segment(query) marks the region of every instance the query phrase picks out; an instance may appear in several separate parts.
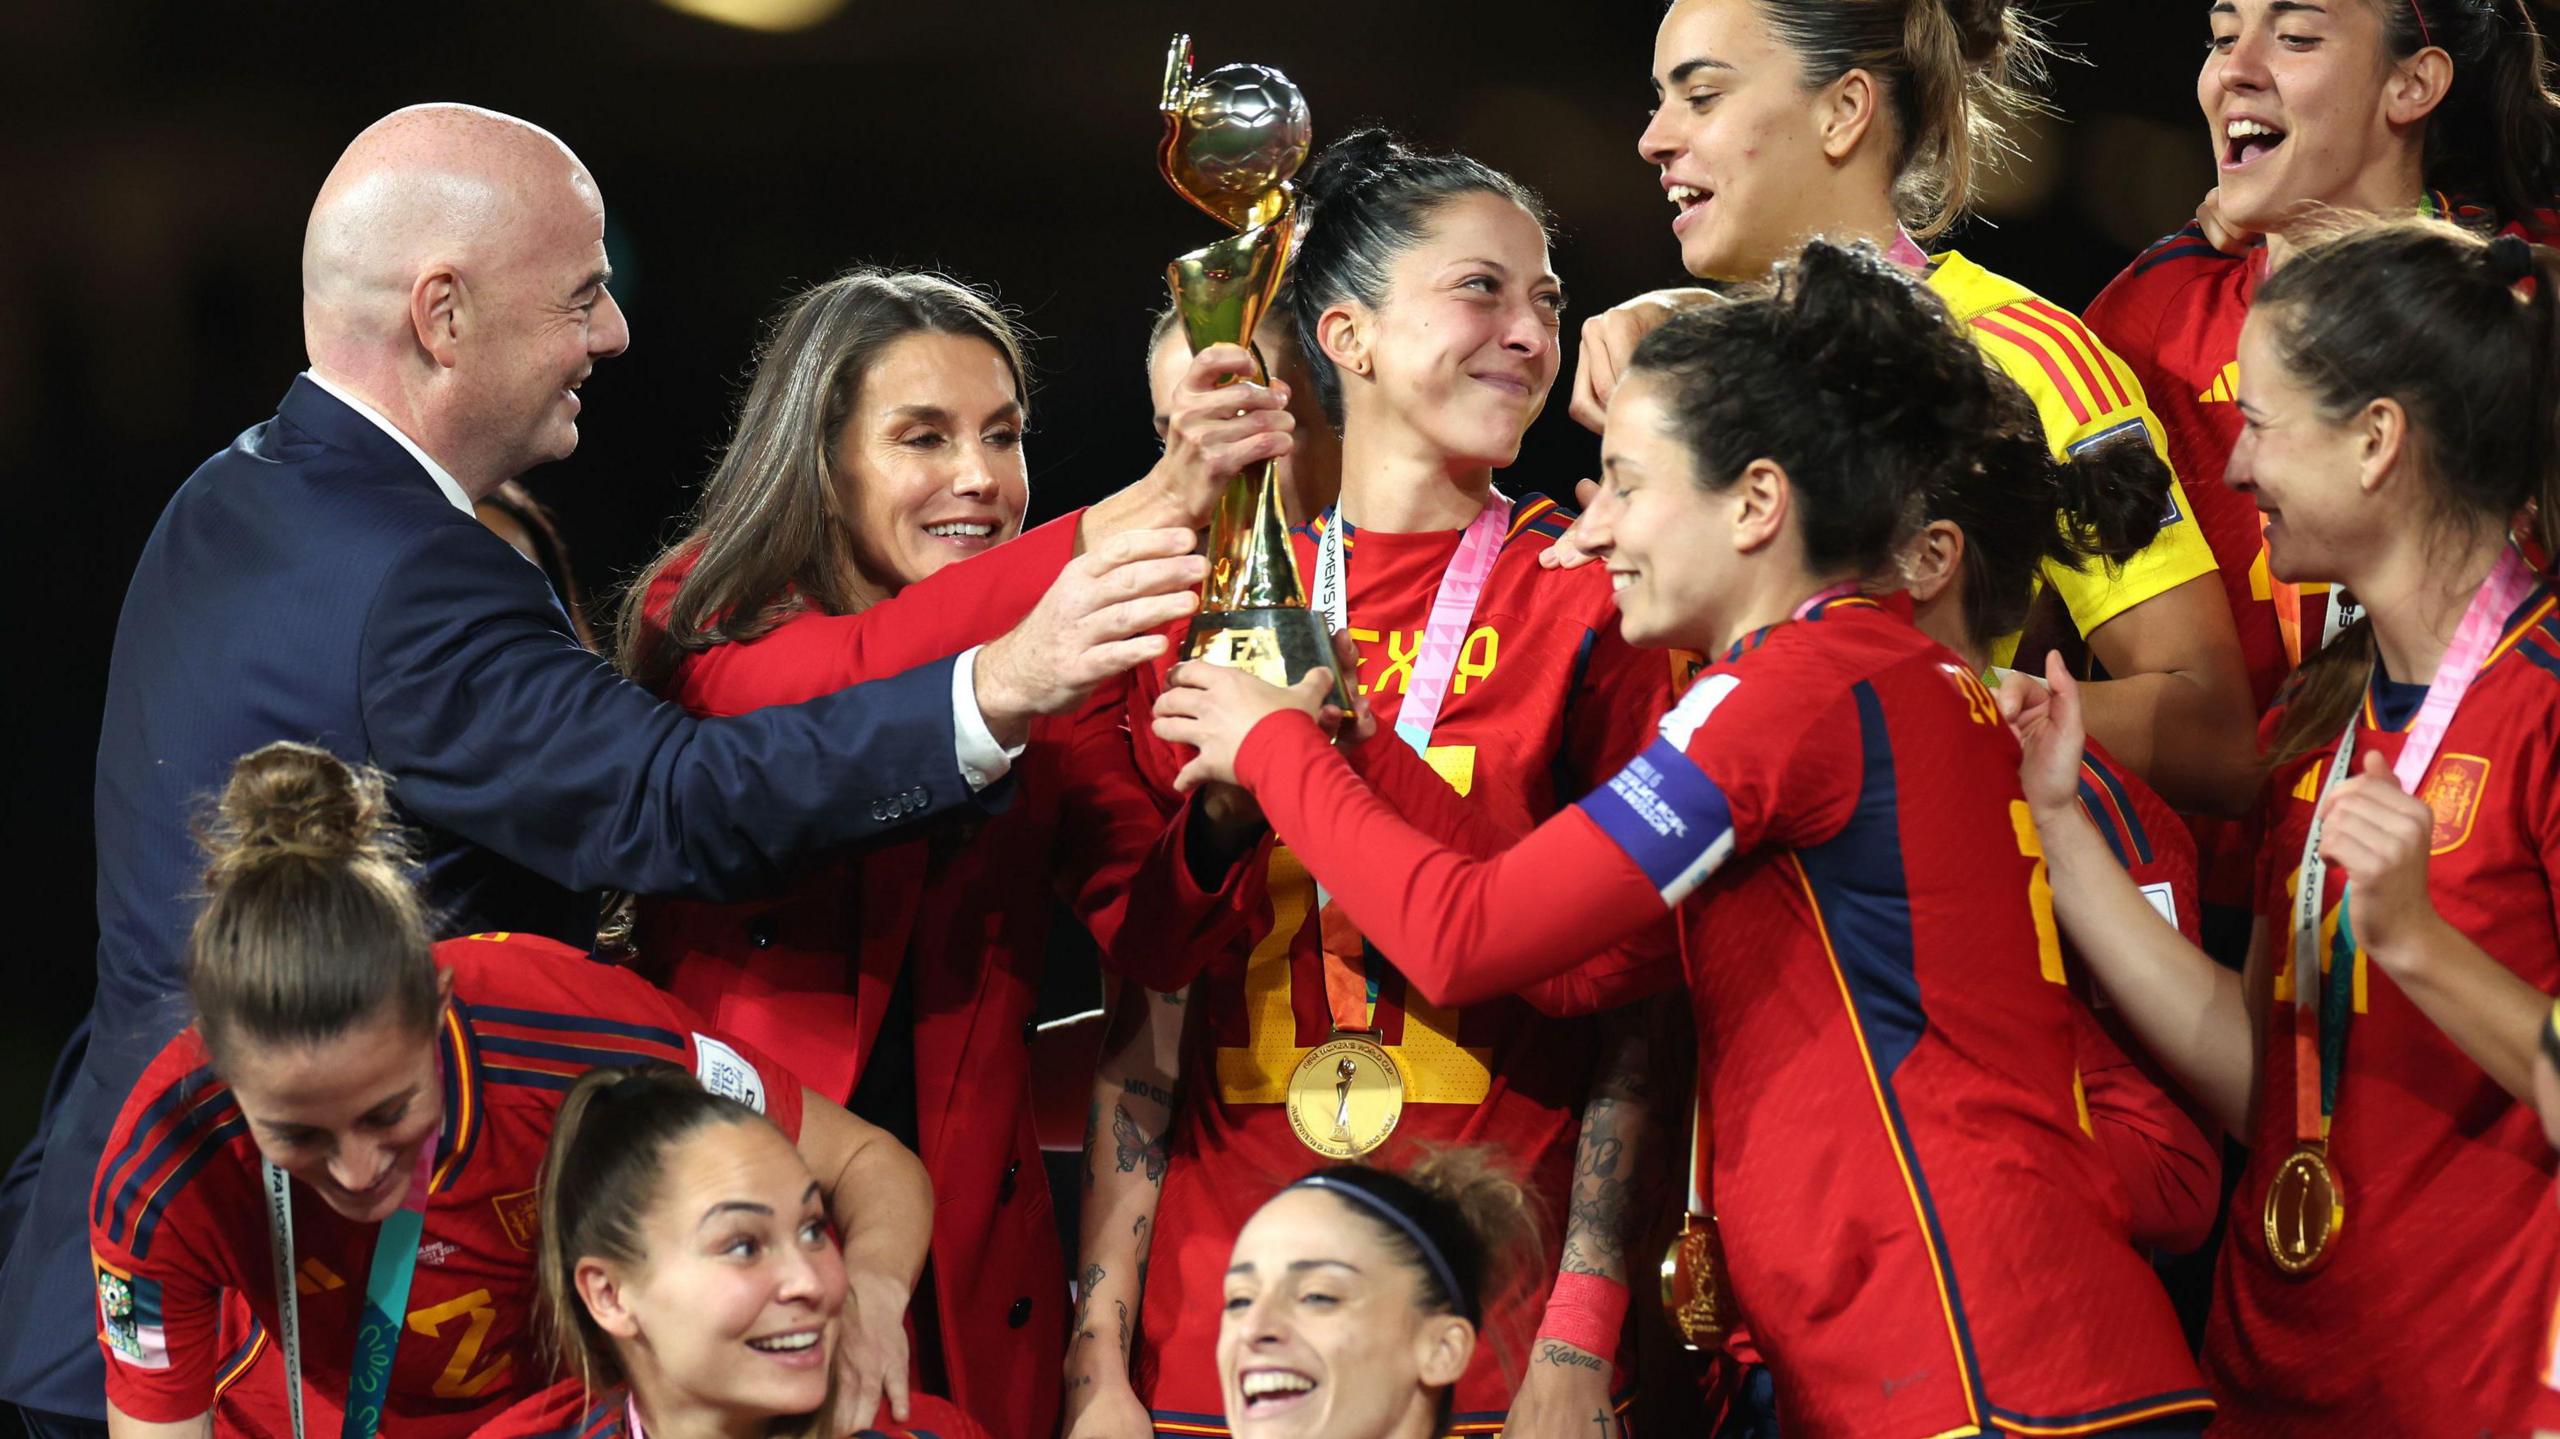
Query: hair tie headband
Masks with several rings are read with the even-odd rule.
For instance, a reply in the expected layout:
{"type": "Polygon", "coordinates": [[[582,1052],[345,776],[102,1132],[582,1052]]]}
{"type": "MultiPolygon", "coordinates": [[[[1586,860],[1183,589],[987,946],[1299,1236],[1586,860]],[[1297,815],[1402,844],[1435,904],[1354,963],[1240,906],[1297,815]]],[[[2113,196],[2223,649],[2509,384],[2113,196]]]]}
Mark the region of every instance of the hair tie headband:
{"type": "Polygon", "coordinates": [[[2560,1004],[2555,1002],[2540,1033],[2540,1050],[2544,1057],[2550,1060],[2556,1069],[2560,1069],[2560,1004]]]}
{"type": "Polygon", "coordinates": [[[1320,1172],[1303,1177],[1289,1188],[1315,1188],[1350,1200],[1381,1217],[1415,1244],[1437,1280],[1459,1306],[1462,1316],[1474,1323],[1478,1317],[1475,1297],[1463,1289],[1444,1253],[1415,1220],[1385,1198],[1357,1185],[1342,1182],[1320,1172]]]}
{"type": "Polygon", "coordinates": [[[2501,283],[2511,287],[2531,278],[2534,272],[2533,246],[2520,236],[2511,233],[2501,235],[2490,241],[2486,248],[2486,260],[2492,276],[2501,283]]]}

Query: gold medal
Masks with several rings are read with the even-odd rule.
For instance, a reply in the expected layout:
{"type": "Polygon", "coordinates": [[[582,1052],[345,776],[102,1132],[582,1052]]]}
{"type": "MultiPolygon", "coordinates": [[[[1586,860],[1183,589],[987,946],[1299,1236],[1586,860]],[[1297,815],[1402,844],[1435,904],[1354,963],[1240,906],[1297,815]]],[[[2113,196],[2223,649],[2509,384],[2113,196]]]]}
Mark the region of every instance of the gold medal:
{"type": "Polygon", "coordinates": [[[1354,1159],[1378,1149],[1397,1127],[1405,1099],[1401,1073],[1387,1051],[1367,1038],[1341,1033],[1313,1049],[1296,1066],[1287,1085],[1286,1110],[1295,1134],[1309,1149],[1334,1159],[1354,1159]]]}
{"type": "Polygon", "coordinates": [[[1678,1232],[1670,1242],[1660,1266],[1661,1300],[1668,1322],[1683,1345],[1694,1352],[1720,1349],[1735,1318],[1716,1229],[1711,1219],[1685,1212],[1678,1232]]]}
{"type": "Polygon", "coordinates": [[[2343,1188],[2322,1147],[2307,1143],[2285,1157],[2270,1181],[2263,1218],[2265,1242],[2275,1265],[2289,1275],[2307,1275],[2324,1266],[2344,1220],[2343,1188]]]}

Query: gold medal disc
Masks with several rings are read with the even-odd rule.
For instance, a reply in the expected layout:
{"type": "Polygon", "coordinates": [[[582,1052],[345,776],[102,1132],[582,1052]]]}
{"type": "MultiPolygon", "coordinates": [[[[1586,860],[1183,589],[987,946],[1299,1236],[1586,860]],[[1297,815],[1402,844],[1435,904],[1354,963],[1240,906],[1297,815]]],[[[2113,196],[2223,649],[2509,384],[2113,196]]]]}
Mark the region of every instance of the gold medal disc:
{"type": "Polygon", "coordinates": [[[1392,1133],[1400,1120],[1405,1090],[1400,1072],[1386,1050],[1368,1039],[1340,1034],[1310,1051],[1295,1068],[1288,1083],[1286,1107],[1293,1131],[1309,1149],[1333,1159],[1354,1159],[1376,1150],[1392,1133]]]}
{"type": "Polygon", "coordinates": [[[1684,1346],[1693,1351],[1720,1350],[1735,1317],[1714,1222],[1691,1212],[1683,1215],[1680,1230],[1668,1246],[1660,1266],[1661,1300],[1669,1324],[1684,1346]]]}
{"type": "Polygon", "coordinates": [[[2307,1275],[2325,1265],[2344,1220],[2343,1190],[2336,1172],[2321,1149],[2307,1145],[2292,1152],[2281,1162],[2270,1183],[2264,1213],[2265,1242],[2275,1265],[2290,1275],[2307,1275]]]}

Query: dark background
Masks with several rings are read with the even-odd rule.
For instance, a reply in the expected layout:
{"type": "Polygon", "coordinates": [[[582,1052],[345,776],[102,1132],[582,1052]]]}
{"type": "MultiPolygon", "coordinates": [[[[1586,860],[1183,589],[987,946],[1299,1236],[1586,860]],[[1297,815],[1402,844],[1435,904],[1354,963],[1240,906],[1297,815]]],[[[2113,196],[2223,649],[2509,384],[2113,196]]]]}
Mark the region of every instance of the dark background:
{"type": "MultiPolygon", "coordinates": [[[[1202,69],[1239,59],[1279,65],[1308,93],[1320,142],[1370,118],[1509,170],[1547,195],[1564,223],[1554,263],[1582,313],[1682,277],[1655,177],[1633,151],[1645,112],[1654,4],[1298,3],[849,3],[800,33],[752,34],[641,0],[399,6],[312,1],[16,4],[0,16],[0,471],[20,501],[8,804],[15,860],[6,1014],[0,1014],[0,1154],[13,1152],[33,1123],[46,1065],[88,999],[94,942],[89,795],[100,697],[123,583],[162,503],[202,458],[265,417],[301,365],[296,258],[309,199],[346,141],[384,111],[423,100],[463,100],[522,115],[562,135],[599,178],[633,349],[588,381],[580,451],[529,480],[557,511],[588,589],[606,592],[650,553],[721,439],[759,321],[792,289],[856,262],[933,266],[995,286],[1039,334],[1031,445],[1035,519],[1095,497],[1141,473],[1153,457],[1139,353],[1165,260],[1218,234],[1154,175],[1155,97],[1169,33],[1195,32],[1202,69]]],[[[2054,36],[2082,58],[2055,67],[2057,118],[2027,131],[2027,161],[1991,185],[1990,214],[1954,237],[1972,255],[2076,309],[2144,243],[2185,221],[2210,180],[2209,150],[2191,93],[2207,27],[2200,0],[2045,1],[2054,36]]],[[[1596,452],[1556,402],[1507,483],[1567,495],[1596,452]]]]}

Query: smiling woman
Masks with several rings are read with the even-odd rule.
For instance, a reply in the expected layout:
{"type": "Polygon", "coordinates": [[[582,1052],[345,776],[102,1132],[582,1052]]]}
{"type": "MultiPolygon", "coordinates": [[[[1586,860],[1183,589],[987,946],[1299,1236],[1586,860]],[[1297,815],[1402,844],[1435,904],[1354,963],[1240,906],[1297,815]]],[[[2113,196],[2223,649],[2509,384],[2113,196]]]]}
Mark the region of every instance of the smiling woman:
{"type": "Polygon", "coordinates": [[[1488,1303],[1533,1271],[1540,1244],[1529,1192],[1491,1166],[1487,1150],[1459,1149],[1430,1154],[1401,1173],[1351,1164],[1320,1170],[1297,1181],[1267,1202],[1240,1231],[1224,1281],[1224,1313],[1216,1352],[1229,1428],[1240,1439],[1423,1439],[1446,1432],[1458,1379],[1470,1363],[1488,1303]]]}
{"type": "Polygon", "coordinates": [[[345,1396],[349,1434],[469,1435],[532,1385],[540,1369],[530,1345],[536,1169],[565,1089],[596,1065],[669,1064],[770,1119],[764,1127],[799,1144],[848,1248],[834,1282],[892,1298],[834,1335],[861,1395],[904,1390],[900,1311],[923,1252],[929,1192],[919,1165],[892,1140],[804,1090],[790,1073],[635,978],[551,941],[497,934],[432,944],[390,831],[383,782],[313,747],[279,742],[239,761],[210,830],[209,899],[189,942],[189,990],[198,1018],[155,1058],[126,1103],[97,1172],[90,1220],[112,1432],[120,1437],[244,1432],[282,1434],[337,1427],[336,1399],[345,1396]],[[255,1323],[243,1343],[235,1300],[255,1323]]]}

